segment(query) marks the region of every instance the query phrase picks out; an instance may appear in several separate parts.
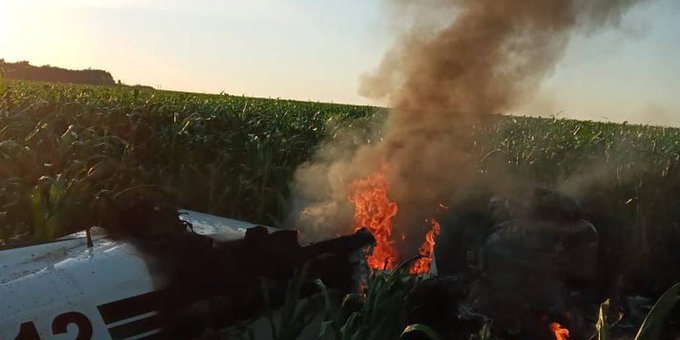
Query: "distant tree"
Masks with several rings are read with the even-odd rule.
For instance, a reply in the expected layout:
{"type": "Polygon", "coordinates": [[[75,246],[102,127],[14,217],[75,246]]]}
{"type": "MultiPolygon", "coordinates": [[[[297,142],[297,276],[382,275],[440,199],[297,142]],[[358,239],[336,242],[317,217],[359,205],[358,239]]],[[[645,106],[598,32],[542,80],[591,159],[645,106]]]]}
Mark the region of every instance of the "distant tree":
{"type": "Polygon", "coordinates": [[[72,70],[46,65],[38,67],[32,65],[27,61],[21,61],[14,63],[5,62],[4,59],[0,59],[0,72],[8,79],[35,81],[56,82],[82,84],[101,85],[111,86],[116,84],[111,74],[107,71],[94,69],[78,70],[72,70]]]}

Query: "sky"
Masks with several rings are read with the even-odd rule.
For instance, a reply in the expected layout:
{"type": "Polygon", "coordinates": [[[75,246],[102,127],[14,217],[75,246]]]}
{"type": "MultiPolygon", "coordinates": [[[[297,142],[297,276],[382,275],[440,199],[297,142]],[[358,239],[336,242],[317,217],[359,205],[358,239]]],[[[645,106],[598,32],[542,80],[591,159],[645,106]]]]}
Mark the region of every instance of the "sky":
{"type": "MultiPolygon", "coordinates": [[[[0,0],[0,57],[8,61],[27,60],[36,65],[46,64],[74,69],[95,68],[109,70],[116,79],[128,84],[144,84],[164,89],[346,103],[383,105],[358,95],[360,76],[375,69],[395,38],[382,0],[29,0],[0,0]]],[[[680,0],[648,0],[627,13],[620,27],[573,38],[564,57],[536,94],[508,113],[583,119],[680,126],[680,0]]]]}

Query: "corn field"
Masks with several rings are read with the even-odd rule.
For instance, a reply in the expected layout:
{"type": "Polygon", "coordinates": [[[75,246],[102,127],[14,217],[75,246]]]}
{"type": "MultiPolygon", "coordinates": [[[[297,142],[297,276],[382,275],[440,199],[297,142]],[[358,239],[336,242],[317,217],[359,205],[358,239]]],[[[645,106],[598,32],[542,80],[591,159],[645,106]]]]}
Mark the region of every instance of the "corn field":
{"type": "Polygon", "coordinates": [[[371,115],[376,108],[238,97],[223,95],[204,95],[109,87],[88,87],[11,82],[3,84],[0,92],[0,240],[43,240],[74,231],[97,220],[98,199],[131,188],[151,185],[168,193],[183,207],[241,219],[269,223],[280,220],[285,212],[289,181],[295,168],[306,159],[325,134],[330,121],[360,120],[371,115]]]}
{"type": "MultiPolygon", "coordinates": [[[[387,114],[382,108],[220,95],[195,94],[124,87],[96,87],[5,81],[0,84],[0,244],[47,240],[97,224],[106,213],[112,197],[133,190],[140,195],[160,195],[180,207],[274,226],[284,220],[289,209],[290,182],[295,169],[311,155],[322,140],[332,139],[345,128],[368,129],[372,122],[387,114]]],[[[671,269],[679,259],[671,252],[680,240],[680,129],[543,118],[496,116],[491,123],[472,131],[469,148],[479,161],[476,181],[484,182],[486,177],[496,177],[500,168],[507,175],[539,181],[562,188],[577,197],[603,236],[603,258],[611,263],[610,270],[629,274],[633,285],[638,277],[646,289],[659,293],[679,278],[671,269]],[[621,249],[636,250],[623,253],[621,249]]],[[[473,203],[479,206],[486,204],[491,193],[480,187],[473,203]]]]}
{"type": "MultiPolygon", "coordinates": [[[[126,87],[100,87],[0,81],[0,245],[48,240],[98,224],[115,213],[116,197],[144,196],[168,202],[174,206],[272,225],[282,223],[289,211],[291,181],[296,168],[308,159],[322,141],[333,140],[349,128],[367,132],[388,113],[383,108],[218,95],[195,94],[126,87]]],[[[602,272],[601,294],[607,296],[618,289],[659,296],[680,278],[677,268],[680,239],[680,129],[547,118],[492,116],[488,123],[471,130],[466,147],[476,161],[467,200],[453,202],[453,208],[484,210],[496,188],[498,178],[547,184],[576,197],[582,204],[587,217],[600,231],[602,272]]],[[[324,338],[371,337],[370,331],[390,332],[395,337],[421,332],[433,339],[438,337],[426,325],[406,325],[400,303],[379,314],[395,315],[394,324],[371,319],[374,296],[400,297],[412,290],[409,279],[391,275],[371,278],[370,291],[395,291],[389,294],[368,295],[363,307],[351,315],[327,304],[324,338]]],[[[638,338],[653,338],[662,317],[647,318],[638,338]]],[[[597,328],[600,340],[608,338],[609,326],[602,306],[597,328]]],[[[658,314],[667,314],[676,300],[667,297],[667,302],[658,314]]],[[[488,338],[483,329],[477,338],[488,338]]],[[[356,146],[366,141],[354,140],[356,146]]]]}

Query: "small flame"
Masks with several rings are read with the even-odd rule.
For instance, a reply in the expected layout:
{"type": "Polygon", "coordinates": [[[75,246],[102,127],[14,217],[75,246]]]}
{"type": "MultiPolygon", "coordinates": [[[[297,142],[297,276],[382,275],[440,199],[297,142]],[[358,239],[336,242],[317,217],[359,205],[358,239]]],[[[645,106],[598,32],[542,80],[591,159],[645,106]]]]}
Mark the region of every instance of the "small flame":
{"type": "Polygon", "coordinates": [[[421,274],[428,273],[429,271],[435,244],[435,237],[439,234],[440,230],[440,226],[438,222],[433,219],[428,220],[432,225],[431,229],[427,232],[424,243],[420,246],[419,253],[422,257],[417,260],[410,269],[410,274],[421,274]]]}
{"type": "Polygon", "coordinates": [[[370,268],[374,270],[379,270],[392,269],[396,266],[398,259],[398,254],[392,241],[393,218],[398,213],[398,208],[397,204],[389,199],[387,193],[387,184],[386,177],[387,165],[382,163],[380,170],[363,179],[354,180],[351,186],[349,201],[354,204],[355,208],[353,231],[366,226],[376,239],[376,246],[374,247],[372,255],[367,258],[367,262],[370,268]]]}
{"type": "Polygon", "coordinates": [[[561,328],[563,327],[558,323],[554,322],[550,325],[551,330],[555,336],[555,340],[568,340],[569,336],[569,330],[565,328],[561,328]]]}

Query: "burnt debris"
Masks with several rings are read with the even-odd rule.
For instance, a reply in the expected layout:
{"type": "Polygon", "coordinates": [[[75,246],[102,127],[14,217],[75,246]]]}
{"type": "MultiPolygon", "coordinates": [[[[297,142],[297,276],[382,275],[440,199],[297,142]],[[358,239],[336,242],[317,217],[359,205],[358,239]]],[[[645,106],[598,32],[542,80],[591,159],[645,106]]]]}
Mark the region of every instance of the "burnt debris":
{"type": "MultiPolygon", "coordinates": [[[[595,227],[586,219],[582,208],[577,200],[545,186],[537,186],[519,195],[508,197],[495,196],[490,201],[488,211],[459,211],[443,222],[454,231],[443,232],[436,253],[437,265],[442,275],[449,275],[456,280],[450,280],[448,296],[458,303],[458,327],[467,327],[461,320],[477,319],[478,329],[486,320],[493,320],[494,333],[512,338],[553,339],[549,323],[557,322],[568,327],[576,338],[585,337],[591,325],[582,316],[594,314],[592,306],[596,307],[601,301],[596,288],[600,269],[598,262],[600,237],[595,227]],[[449,241],[464,248],[454,250],[449,241]]],[[[438,287],[439,295],[444,290],[438,287]]]]}
{"type": "Polygon", "coordinates": [[[271,232],[263,226],[247,229],[244,239],[232,241],[222,241],[194,233],[190,225],[180,219],[177,210],[172,207],[144,200],[121,203],[111,217],[102,223],[112,238],[125,240],[132,243],[145,255],[157,287],[158,297],[154,300],[157,304],[160,326],[164,333],[179,338],[189,338],[200,334],[207,329],[220,329],[260,315],[269,307],[275,308],[283,303],[287,284],[301,267],[306,266],[307,270],[299,293],[303,298],[319,291],[312,282],[318,278],[329,288],[346,294],[355,286],[355,270],[359,267],[355,253],[375,243],[374,238],[369,232],[363,229],[354,234],[305,246],[299,245],[297,230],[282,230],[271,232]],[[263,297],[263,285],[265,281],[269,288],[268,297],[263,297]]]}

